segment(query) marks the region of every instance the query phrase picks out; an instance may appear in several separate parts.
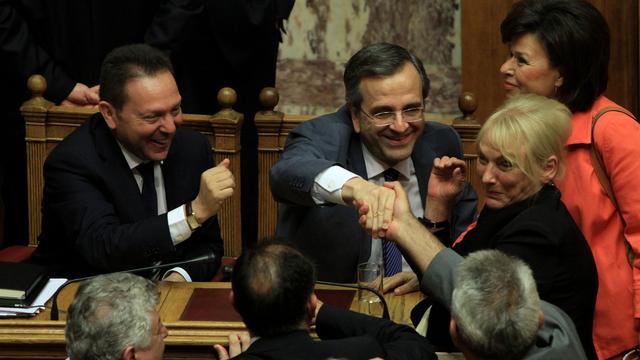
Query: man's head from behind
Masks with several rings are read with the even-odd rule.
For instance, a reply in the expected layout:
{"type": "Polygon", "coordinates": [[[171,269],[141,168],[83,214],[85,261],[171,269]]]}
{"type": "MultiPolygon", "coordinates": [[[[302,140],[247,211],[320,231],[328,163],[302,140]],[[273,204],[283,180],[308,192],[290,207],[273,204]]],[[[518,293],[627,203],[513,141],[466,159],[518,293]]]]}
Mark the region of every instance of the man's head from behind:
{"type": "Polygon", "coordinates": [[[429,90],[429,81],[422,63],[412,52],[397,45],[385,43],[379,43],[365,47],[356,53],[346,64],[344,78],[347,105],[350,109],[354,130],[361,135],[363,141],[367,148],[376,158],[391,167],[410,156],[414,145],[424,128],[423,114],[424,102],[429,90]]]}
{"type": "Polygon", "coordinates": [[[167,335],[167,330],[161,322],[156,309],[159,302],[159,292],[155,284],[148,280],[138,276],[126,273],[115,273],[95,277],[82,283],[69,309],[65,333],[68,354],[71,359],[106,359],[110,360],[129,359],[161,359],[164,351],[164,339],[167,335]]]}
{"type": "Polygon", "coordinates": [[[287,245],[271,241],[260,242],[255,248],[244,250],[234,266],[232,281],[233,294],[232,299],[237,310],[253,336],[269,337],[300,329],[305,329],[308,321],[313,315],[315,311],[315,296],[313,292],[315,280],[315,271],[311,262],[298,251],[287,245]]]}
{"type": "Polygon", "coordinates": [[[118,141],[128,150],[143,160],[164,160],[168,153],[177,126],[182,122],[181,99],[174,77],[170,60],[160,51],[144,44],[134,44],[116,48],[107,55],[102,65],[100,77],[100,98],[99,109],[118,141]]]}
{"type": "Polygon", "coordinates": [[[469,255],[459,267],[452,299],[451,312],[452,318],[450,330],[455,343],[468,358],[495,359],[517,359],[522,357],[535,341],[537,332],[543,320],[538,293],[530,268],[522,261],[496,250],[482,250],[469,255]]]}

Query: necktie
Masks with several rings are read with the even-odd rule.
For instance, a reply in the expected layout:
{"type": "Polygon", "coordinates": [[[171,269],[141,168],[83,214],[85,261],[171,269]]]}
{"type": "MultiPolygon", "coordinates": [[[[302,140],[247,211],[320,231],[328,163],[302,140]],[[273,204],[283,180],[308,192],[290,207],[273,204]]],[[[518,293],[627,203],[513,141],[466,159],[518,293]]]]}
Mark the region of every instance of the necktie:
{"type": "Polygon", "coordinates": [[[142,198],[143,204],[149,216],[156,216],[158,211],[157,210],[157,196],[155,188],[154,175],[154,164],[153,160],[148,162],[144,163],[137,166],[138,170],[142,176],[143,180],[142,189],[142,198]]]}
{"type": "MultiPolygon", "coordinates": [[[[397,245],[393,242],[382,239],[383,245],[383,258],[384,264],[385,276],[391,276],[397,273],[402,271],[402,257],[397,245]]],[[[399,172],[393,168],[389,168],[383,172],[385,181],[389,182],[393,181],[397,181],[399,176],[399,172]]]]}

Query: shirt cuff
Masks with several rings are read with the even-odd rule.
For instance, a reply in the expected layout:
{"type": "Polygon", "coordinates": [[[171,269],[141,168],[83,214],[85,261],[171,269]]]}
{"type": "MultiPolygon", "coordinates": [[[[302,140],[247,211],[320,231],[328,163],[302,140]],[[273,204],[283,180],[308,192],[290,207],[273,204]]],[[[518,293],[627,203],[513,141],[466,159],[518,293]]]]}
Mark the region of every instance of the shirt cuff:
{"type": "Polygon", "coordinates": [[[185,209],[185,204],[179,207],[168,212],[167,216],[170,233],[171,238],[174,245],[177,245],[191,236],[191,231],[186,220],[185,209]]]}
{"type": "Polygon", "coordinates": [[[311,191],[311,195],[315,203],[319,205],[330,203],[346,205],[342,198],[341,189],[346,182],[351,179],[359,176],[339,166],[334,165],[319,173],[315,178],[313,187],[311,191]]]}
{"type": "Polygon", "coordinates": [[[186,280],[188,282],[192,282],[192,280],[188,273],[183,268],[179,267],[175,267],[165,272],[165,273],[162,278],[162,280],[163,280],[169,276],[172,272],[176,272],[183,276],[186,280]]]}

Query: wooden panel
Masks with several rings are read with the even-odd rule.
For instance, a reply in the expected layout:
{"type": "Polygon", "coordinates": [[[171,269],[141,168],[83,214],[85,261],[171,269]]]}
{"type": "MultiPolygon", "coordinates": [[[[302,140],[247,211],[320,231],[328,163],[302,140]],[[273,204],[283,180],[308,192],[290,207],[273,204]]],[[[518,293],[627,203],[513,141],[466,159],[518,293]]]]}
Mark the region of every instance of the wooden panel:
{"type": "MultiPolygon", "coordinates": [[[[508,51],[501,41],[499,27],[515,0],[461,0],[462,66],[463,91],[469,91],[475,94],[479,105],[476,115],[480,122],[484,121],[493,110],[504,101],[504,91],[501,85],[499,67],[506,58],[508,51]]],[[[590,0],[602,12],[609,24],[611,32],[611,57],[609,69],[609,85],[605,95],[638,115],[640,99],[638,66],[640,62],[638,52],[640,30],[638,23],[639,12],[637,0],[622,1],[600,0],[590,0]]]]}

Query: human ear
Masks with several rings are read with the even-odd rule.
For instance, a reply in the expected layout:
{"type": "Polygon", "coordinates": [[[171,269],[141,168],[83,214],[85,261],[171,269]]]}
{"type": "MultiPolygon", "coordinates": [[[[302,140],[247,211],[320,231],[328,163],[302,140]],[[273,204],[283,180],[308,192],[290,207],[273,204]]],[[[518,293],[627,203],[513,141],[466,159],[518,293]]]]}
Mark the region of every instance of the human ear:
{"type": "Polygon", "coordinates": [[[543,170],[542,174],[541,179],[543,183],[548,183],[552,181],[558,173],[559,165],[559,161],[556,155],[551,155],[546,161],[543,170]]]}
{"type": "Polygon", "coordinates": [[[117,125],[116,112],[115,108],[109,103],[105,101],[99,101],[98,108],[106,122],[109,128],[112,130],[116,129],[117,125]]]}
{"type": "Polygon", "coordinates": [[[360,114],[359,110],[354,107],[350,107],[350,113],[353,126],[355,132],[359,134],[361,129],[360,124],[360,114]]]}

